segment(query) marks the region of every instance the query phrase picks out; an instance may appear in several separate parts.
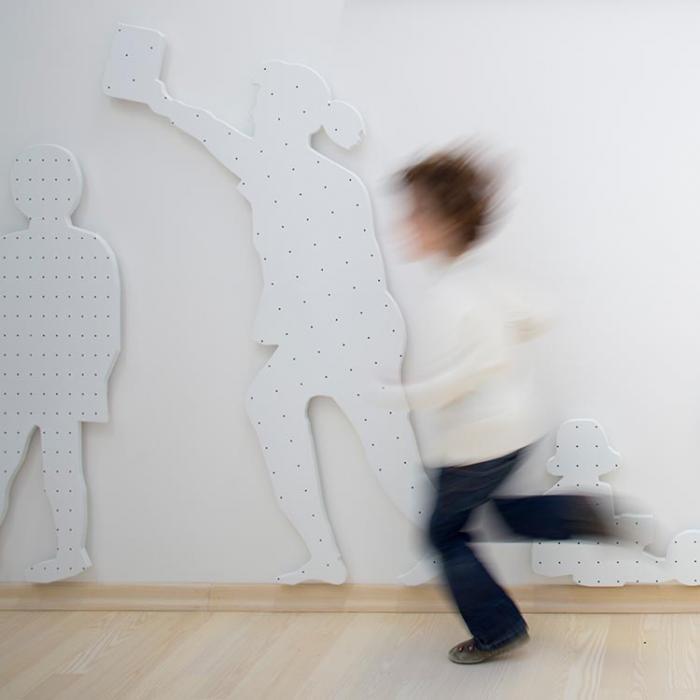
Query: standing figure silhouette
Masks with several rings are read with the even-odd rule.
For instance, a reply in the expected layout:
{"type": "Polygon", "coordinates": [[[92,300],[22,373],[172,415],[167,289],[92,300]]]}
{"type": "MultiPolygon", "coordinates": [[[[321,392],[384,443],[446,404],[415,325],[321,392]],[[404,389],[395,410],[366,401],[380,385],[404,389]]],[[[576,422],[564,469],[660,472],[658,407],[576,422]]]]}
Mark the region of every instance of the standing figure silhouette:
{"type": "MultiPolygon", "coordinates": [[[[252,206],[255,246],[261,258],[264,285],[254,329],[257,342],[278,347],[252,383],[246,405],[261,446],[278,504],[301,536],[310,552],[310,560],[298,569],[276,579],[289,585],[305,581],[344,582],[348,575],[324,505],[308,411],[310,399],[319,396],[332,397],[357,430],[368,459],[384,491],[405,516],[418,526],[425,527],[432,486],[424,471],[409,416],[408,403],[386,409],[367,395],[366,387],[379,386],[386,380],[399,382],[406,334],[401,314],[387,287],[382,257],[375,237],[369,193],[358,176],[314,149],[309,139],[322,128],[338,144],[349,149],[363,137],[362,117],[349,105],[331,98],[330,89],[318,73],[301,65],[275,61],[266,64],[259,75],[259,90],[253,114],[255,133],[250,137],[204,110],[171,98],[159,77],[165,44],[163,36],[153,30],[123,26],[118,31],[104,80],[106,95],[142,102],[203,144],[212,155],[241,180],[238,189],[252,206]]],[[[407,584],[419,584],[435,576],[435,561],[427,555],[400,579],[407,584]]]]}
{"type": "Polygon", "coordinates": [[[92,565],[86,549],[87,521],[87,495],[83,472],[81,430],[83,422],[104,422],[108,420],[107,383],[120,349],[120,279],[114,254],[100,236],[73,226],[70,216],[80,201],[83,179],[74,155],[56,145],[37,145],[18,155],[12,167],[11,184],[14,203],[29,219],[28,229],[0,236],[0,313],[2,320],[2,351],[0,355],[0,523],[7,510],[11,484],[23,461],[36,428],[41,434],[43,487],[49,501],[56,534],[56,556],[26,568],[25,577],[32,582],[48,582],[77,575],[92,565]]]}

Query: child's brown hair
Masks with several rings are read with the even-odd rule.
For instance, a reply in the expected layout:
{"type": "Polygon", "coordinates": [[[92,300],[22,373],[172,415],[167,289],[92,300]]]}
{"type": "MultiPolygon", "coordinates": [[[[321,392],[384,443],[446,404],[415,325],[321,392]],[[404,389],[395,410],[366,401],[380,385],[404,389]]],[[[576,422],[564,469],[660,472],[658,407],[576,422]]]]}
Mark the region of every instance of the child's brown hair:
{"type": "Polygon", "coordinates": [[[435,213],[447,223],[450,229],[450,241],[448,253],[457,256],[482,239],[489,231],[495,215],[497,184],[495,174],[483,164],[476,150],[462,147],[456,149],[438,151],[403,169],[399,174],[400,182],[409,189],[416,190],[429,201],[435,213]]]}

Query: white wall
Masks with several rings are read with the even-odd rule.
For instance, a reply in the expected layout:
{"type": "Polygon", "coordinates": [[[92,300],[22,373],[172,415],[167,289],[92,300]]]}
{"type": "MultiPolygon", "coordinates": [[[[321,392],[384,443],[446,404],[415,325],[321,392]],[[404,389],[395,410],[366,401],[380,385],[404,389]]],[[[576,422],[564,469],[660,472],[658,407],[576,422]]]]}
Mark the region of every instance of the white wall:
{"type": "MultiPolygon", "coordinates": [[[[252,342],[249,333],[260,283],[247,206],[235,189],[236,181],[199,146],[138,105],[113,103],[100,92],[100,79],[114,27],[120,21],[158,28],[168,37],[167,77],[172,93],[247,128],[254,94],[248,78],[265,58],[303,61],[327,75],[336,95],[358,107],[368,122],[368,137],[356,151],[347,155],[321,137],[318,147],[363,175],[373,194],[377,221],[394,291],[409,320],[425,279],[415,267],[401,265],[392,238],[397,211],[385,179],[413,150],[476,134],[509,162],[510,216],[492,251],[499,262],[554,292],[563,311],[559,326],[537,350],[546,392],[554,397],[554,421],[586,415],[601,420],[626,462],[612,481],[616,490],[637,495],[653,507],[663,524],[657,544],[663,550],[670,532],[700,524],[697,498],[700,443],[700,326],[693,317],[700,290],[696,261],[699,250],[700,116],[700,6],[678,0],[587,2],[580,0],[405,0],[363,1],[201,0],[190,2],[115,0],[3,0],[0,4],[0,175],[21,148],[36,142],[58,142],[75,152],[84,170],[87,189],[74,221],[105,236],[119,257],[124,289],[124,349],[111,382],[111,423],[85,426],[85,450],[91,521],[89,547],[95,565],[83,578],[105,581],[266,581],[304,561],[305,548],[275,506],[261,457],[243,408],[244,391],[268,353],[252,342]]],[[[390,582],[413,561],[416,534],[393,509],[372,478],[350,426],[328,401],[313,406],[328,505],[354,581],[390,582]]],[[[52,554],[50,515],[41,490],[39,454],[36,443],[14,485],[10,510],[0,533],[0,580],[20,580],[25,565],[52,554]]],[[[525,545],[497,547],[496,557],[511,581],[530,580],[525,545]]],[[[25,223],[0,186],[0,231],[16,230],[25,223]]],[[[543,490],[546,447],[529,468],[530,489],[543,490]]]]}

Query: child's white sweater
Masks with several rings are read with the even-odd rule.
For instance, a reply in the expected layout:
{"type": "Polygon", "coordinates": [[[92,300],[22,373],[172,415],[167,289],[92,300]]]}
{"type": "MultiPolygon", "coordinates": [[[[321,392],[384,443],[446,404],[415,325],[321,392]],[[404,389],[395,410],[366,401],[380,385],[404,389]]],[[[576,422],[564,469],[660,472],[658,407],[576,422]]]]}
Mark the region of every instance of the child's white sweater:
{"type": "Polygon", "coordinates": [[[510,285],[496,278],[478,253],[469,252],[444,267],[437,281],[426,296],[411,335],[409,349],[419,381],[404,386],[411,408],[422,412],[430,427],[422,447],[426,465],[435,467],[473,464],[508,454],[539,439],[545,431],[535,391],[531,385],[531,371],[519,345],[540,333],[548,326],[547,316],[510,285]]]}

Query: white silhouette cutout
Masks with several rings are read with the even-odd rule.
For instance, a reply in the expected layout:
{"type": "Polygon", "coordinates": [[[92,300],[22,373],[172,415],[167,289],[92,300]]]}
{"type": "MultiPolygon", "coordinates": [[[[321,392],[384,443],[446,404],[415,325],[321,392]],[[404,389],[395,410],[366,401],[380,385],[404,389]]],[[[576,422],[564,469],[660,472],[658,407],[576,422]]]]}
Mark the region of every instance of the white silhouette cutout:
{"type": "Polygon", "coordinates": [[[70,217],[80,201],[83,179],[76,159],[67,149],[53,145],[37,145],[16,157],[11,174],[12,196],[17,207],[30,219],[28,229],[0,236],[0,314],[2,322],[2,350],[0,354],[0,523],[7,510],[11,483],[23,461],[35,428],[40,429],[45,490],[52,510],[57,542],[55,557],[26,568],[25,577],[32,582],[48,582],[76,575],[92,565],[85,546],[87,530],[87,496],[82,464],[81,423],[108,420],[107,382],[120,348],[120,283],[115,257],[105,242],[97,235],[73,226],[70,217]]]}
{"type": "Polygon", "coordinates": [[[613,523],[619,538],[604,541],[574,540],[534,543],[532,550],[532,565],[535,572],[547,576],[571,575],[576,583],[588,586],[620,586],[626,583],[657,583],[675,578],[682,583],[692,585],[700,582],[700,530],[687,530],[676,536],[666,558],[655,557],[644,550],[654,538],[654,516],[649,514],[614,514],[611,485],[599,480],[599,476],[619,468],[620,455],[611,448],[601,426],[595,420],[580,419],[564,422],[557,433],[556,455],[548,461],[547,469],[550,473],[563,477],[546,493],[570,493],[583,492],[591,495],[604,517],[613,523]]]}
{"type": "MultiPolygon", "coordinates": [[[[254,330],[258,342],[279,347],[255,379],[248,397],[248,411],[262,447],[278,504],[304,540],[312,558],[304,566],[276,580],[291,584],[307,581],[344,582],[347,573],[325,509],[307,409],[312,396],[331,396],[354,425],[381,486],[404,515],[421,527],[429,516],[426,501],[433,489],[422,467],[406,403],[398,409],[379,408],[362,389],[368,386],[379,387],[384,379],[399,383],[405,340],[404,324],[399,309],[387,289],[381,252],[375,239],[369,195],[362,181],[353,173],[313,149],[309,138],[323,127],[335,142],[348,149],[360,141],[364,130],[360,115],[348,104],[332,99],[328,86],[318,73],[304,66],[275,61],[266,64],[259,77],[260,88],[254,111],[255,134],[250,137],[208,113],[172,98],[159,78],[165,46],[164,36],[153,30],[122,25],[117,31],[103,85],[106,95],[144,103],[200,142],[230,171],[242,179],[238,187],[253,209],[254,242],[261,258],[264,286],[254,330]]],[[[400,579],[406,584],[419,584],[433,577],[437,571],[434,557],[427,557],[400,579]]]]}

